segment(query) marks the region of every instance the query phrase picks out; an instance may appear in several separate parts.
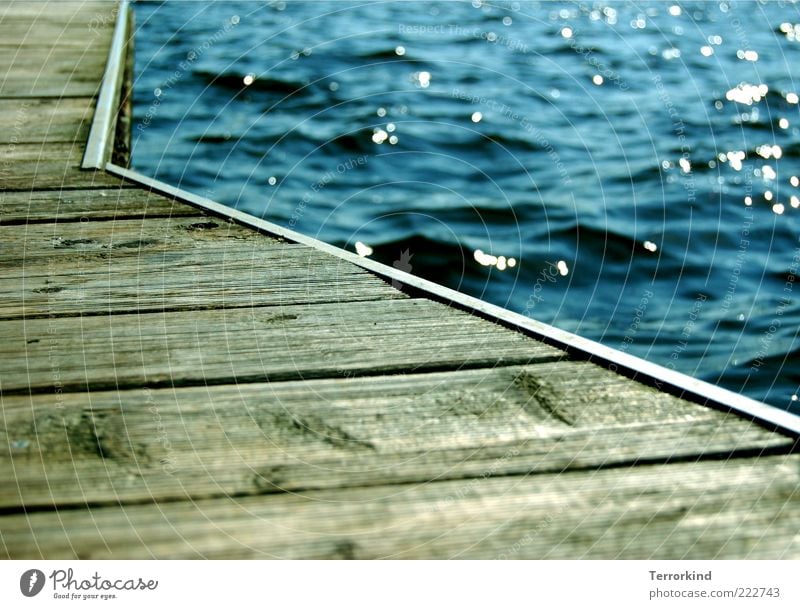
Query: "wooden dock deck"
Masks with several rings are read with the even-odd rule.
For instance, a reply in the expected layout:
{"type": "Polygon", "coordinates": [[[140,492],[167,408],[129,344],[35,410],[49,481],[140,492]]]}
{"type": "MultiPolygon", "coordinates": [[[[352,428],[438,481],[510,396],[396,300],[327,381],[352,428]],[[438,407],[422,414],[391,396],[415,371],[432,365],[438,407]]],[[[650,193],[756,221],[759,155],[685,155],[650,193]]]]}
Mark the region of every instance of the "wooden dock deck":
{"type": "Polygon", "coordinates": [[[259,231],[202,209],[187,197],[167,196],[105,170],[80,170],[115,27],[115,2],[0,2],[0,554],[9,558],[800,558],[800,463],[794,434],[767,429],[693,394],[661,390],[610,370],[598,359],[417,288],[396,289],[391,282],[326,249],[259,231]]]}

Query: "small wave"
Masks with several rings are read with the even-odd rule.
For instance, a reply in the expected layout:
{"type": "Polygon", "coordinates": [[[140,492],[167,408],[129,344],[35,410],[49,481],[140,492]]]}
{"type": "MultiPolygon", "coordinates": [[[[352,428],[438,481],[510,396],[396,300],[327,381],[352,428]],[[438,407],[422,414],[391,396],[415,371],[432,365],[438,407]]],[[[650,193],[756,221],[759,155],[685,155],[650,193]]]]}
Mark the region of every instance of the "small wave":
{"type": "Polygon", "coordinates": [[[228,134],[203,134],[205,135],[196,136],[188,138],[189,141],[197,143],[219,144],[229,142],[232,140],[236,141],[237,139],[228,134]]]}
{"type": "Polygon", "coordinates": [[[216,74],[208,71],[197,71],[196,75],[213,87],[239,91],[247,90],[272,93],[279,95],[310,94],[310,87],[308,83],[299,81],[260,76],[253,78],[247,85],[248,75],[229,73],[216,74]]]}
{"type": "Polygon", "coordinates": [[[390,48],[385,48],[374,50],[361,52],[356,55],[359,59],[372,61],[377,60],[388,60],[403,61],[407,58],[398,55],[394,47],[390,48]]]}
{"type": "MultiPolygon", "coordinates": [[[[800,414],[800,407],[797,402],[791,399],[792,389],[800,386],[800,369],[793,363],[800,359],[800,349],[795,349],[785,353],[774,353],[762,356],[758,355],[736,365],[729,365],[719,377],[710,372],[704,376],[712,382],[721,382],[725,385],[760,400],[785,408],[790,411],[800,414]]],[[[753,347],[757,351],[758,345],[754,343],[753,347]]]]}
{"type": "Polygon", "coordinates": [[[340,135],[330,140],[326,145],[331,147],[340,149],[346,152],[364,153],[372,151],[373,146],[370,132],[365,129],[355,133],[349,133],[340,135]]]}

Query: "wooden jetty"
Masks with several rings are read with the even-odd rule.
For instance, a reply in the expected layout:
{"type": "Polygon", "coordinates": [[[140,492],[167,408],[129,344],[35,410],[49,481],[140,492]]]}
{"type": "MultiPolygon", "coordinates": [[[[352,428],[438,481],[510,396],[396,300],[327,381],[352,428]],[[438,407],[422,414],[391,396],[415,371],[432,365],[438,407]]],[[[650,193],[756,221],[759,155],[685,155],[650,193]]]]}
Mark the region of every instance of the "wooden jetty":
{"type": "Polygon", "coordinates": [[[800,558],[800,461],[791,417],[763,406],[337,250],[107,164],[116,126],[102,121],[117,114],[119,70],[125,69],[127,10],[111,2],[0,2],[0,553],[7,558],[800,558]]]}

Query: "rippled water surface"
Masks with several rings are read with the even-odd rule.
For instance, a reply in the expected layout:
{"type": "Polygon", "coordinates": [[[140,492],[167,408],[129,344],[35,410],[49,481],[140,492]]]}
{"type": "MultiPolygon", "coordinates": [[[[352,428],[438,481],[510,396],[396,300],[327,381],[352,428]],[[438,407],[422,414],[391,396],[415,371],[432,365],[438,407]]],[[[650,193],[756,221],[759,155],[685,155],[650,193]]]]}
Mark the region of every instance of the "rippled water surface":
{"type": "Polygon", "coordinates": [[[288,2],[138,3],[133,166],[142,172],[535,318],[784,408],[793,408],[800,390],[800,279],[800,182],[800,5],[788,2],[630,3],[462,2],[288,2]]]}

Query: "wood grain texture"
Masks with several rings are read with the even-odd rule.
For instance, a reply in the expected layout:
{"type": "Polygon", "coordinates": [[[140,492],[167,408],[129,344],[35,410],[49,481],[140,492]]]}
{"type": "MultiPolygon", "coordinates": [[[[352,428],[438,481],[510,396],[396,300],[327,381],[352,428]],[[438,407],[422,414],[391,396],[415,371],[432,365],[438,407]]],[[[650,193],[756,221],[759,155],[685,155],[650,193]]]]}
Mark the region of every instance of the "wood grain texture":
{"type": "MultiPolygon", "coordinates": [[[[126,258],[139,256],[148,252],[184,251],[188,249],[207,248],[235,249],[243,245],[253,248],[273,246],[280,241],[224,219],[208,217],[195,210],[195,215],[190,217],[129,219],[63,223],[41,223],[23,227],[0,227],[0,268],[5,273],[17,271],[17,275],[3,276],[22,276],[22,265],[45,259],[69,266],[70,260],[98,258],[107,260],[113,257],[126,258]]],[[[128,194],[126,189],[109,189],[108,194],[118,198],[117,206],[124,206],[128,194]]],[[[61,195],[67,197],[73,196],[68,192],[61,195]]]]}
{"type": "Polygon", "coordinates": [[[112,0],[40,0],[36,2],[30,2],[23,0],[6,0],[0,6],[0,24],[8,23],[14,19],[19,19],[26,24],[52,23],[63,26],[77,25],[84,26],[94,17],[103,17],[106,21],[104,27],[113,28],[116,11],[117,3],[112,0]]]}
{"type": "Polygon", "coordinates": [[[0,452],[0,509],[172,500],[386,484],[489,477],[617,466],[638,461],[697,459],[704,455],[730,455],[791,448],[792,440],[763,430],[739,418],[696,405],[627,380],[589,363],[564,361],[527,366],[413,375],[194,388],[5,397],[0,435],[6,436],[7,452],[0,452]],[[555,394],[574,419],[554,414],[551,407],[555,394]]]}
{"type": "Polygon", "coordinates": [[[54,97],[71,96],[94,97],[98,92],[112,35],[116,11],[115,3],[15,2],[3,6],[0,21],[0,97],[54,97]],[[25,4],[31,4],[27,9],[21,7],[25,4]]]}
{"type": "Polygon", "coordinates": [[[79,168],[83,155],[85,143],[75,143],[43,144],[10,144],[0,147],[0,191],[7,190],[29,191],[43,189],[107,187],[115,186],[120,187],[124,182],[120,179],[110,175],[103,171],[83,170],[79,168]]]}
{"type": "Polygon", "coordinates": [[[517,476],[261,496],[174,502],[151,506],[121,506],[59,511],[57,518],[50,512],[0,517],[5,552],[13,559],[184,558],[472,558],[629,559],[800,558],[800,455],[693,462],[527,476],[517,476]]]}
{"type": "Polygon", "coordinates": [[[113,25],[107,26],[90,27],[88,23],[62,24],[40,20],[34,24],[18,19],[7,19],[0,21],[0,32],[2,36],[0,43],[0,50],[8,57],[22,59],[30,53],[35,55],[60,53],[73,54],[96,55],[107,53],[113,33],[113,25]]]}
{"type": "Polygon", "coordinates": [[[5,97],[45,98],[80,97],[95,96],[100,92],[93,73],[99,64],[96,63],[84,71],[76,71],[72,63],[45,64],[43,67],[12,66],[8,73],[0,71],[0,96],[5,97]],[[30,73],[25,74],[26,70],[30,73]]]}
{"type": "Polygon", "coordinates": [[[402,293],[364,270],[306,246],[285,243],[227,221],[203,216],[167,218],[0,227],[0,319],[118,313],[193,310],[216,308],[300,304],[314,302],[338,302],[403,297],[402,293]]]}
{"type": "MultiPolygon", "coordinates": [[[[53,391],[58,385],[67,390],[100,389],[116,387],[210,384],[387,373],[527,363],[560,357],[563,352],[509,330],[460,311],[425,300],[407,299],[236,309],[126,315],[32,319],[0,322],[0,389],[4,391],[53,391]]],[[[274,278],[277,290],[283,285],[280,275],[274,278]]],[[[343,289],[352,289],[352,282],[344,282],[343,289]]],[[[306,282],[305,290],[312,290],[315,284],[306,282]]]]}
{"type": "Polygon", "coordinates": [[[103,220],[115,221],[129,219],[156,218],[172,218],[202,215],[202,212],[191,206],[124,183],[125,188],[109,188],[14,192],[0,192],[0,226],[18,224],[56,222],[62,229],[65,222],[83,222],[103,220]]]}
{"type": "Polygon", "coordinates": [[[81,142],[87,139],[94,110],[94,98],[47,99],[0,99],[0,145],[12,143],[62,143],[81,142]]]}

